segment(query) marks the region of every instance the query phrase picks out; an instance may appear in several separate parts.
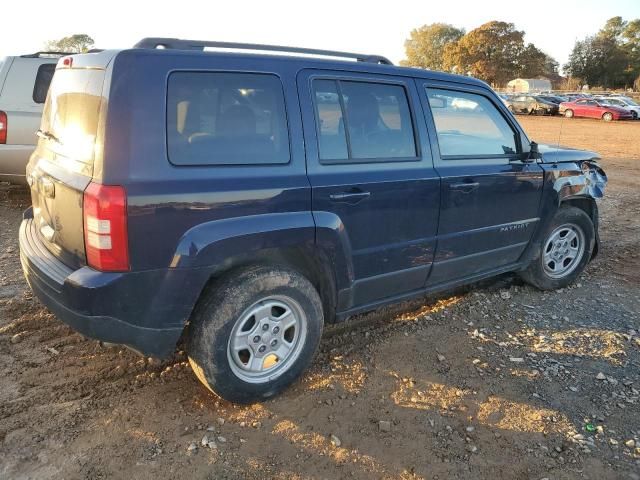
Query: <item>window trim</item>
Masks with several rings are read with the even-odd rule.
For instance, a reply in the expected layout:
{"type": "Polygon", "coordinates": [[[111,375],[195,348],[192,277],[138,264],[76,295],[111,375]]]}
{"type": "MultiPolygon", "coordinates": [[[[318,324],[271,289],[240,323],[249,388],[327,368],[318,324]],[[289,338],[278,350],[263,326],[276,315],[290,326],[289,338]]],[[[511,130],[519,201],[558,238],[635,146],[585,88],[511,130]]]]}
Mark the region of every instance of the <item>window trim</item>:
{"type": "Polygon", "coordinates": [[[424,82],[422,86],[426,102],[426,109],[431,117],[431,122],[434,128],[435,140],[438,150],[439,158],[443,161],[471,161],[494,160],[502,160],[508,162],[522,159],[524,154],[522,133],[505,114],[505,113],[489,94],[474,88],[464,88],[424,82]],[[429,100],[429,90],[439,90],[477,95],[486,98],[495,108],[513,132],[516,149],[516,153],[510,154],[493,154],[471,155],[443,155],[441,151],[437,128],[429,100]]]}
{"type": "Polygon", "coordinates": [[[168,70],[165,80],[164,98],[165,102],[164,107],[164,137],[165,156],[168,162],[172,167],[181,168],[238,168],[281,167],[286,167],[292,164],[293,160],[292,137],[289,111],[286,92],[282,76],[278,72],[267,71],[215,69],[181,68],[168,70]],[[267,163],[208,163],[204,164],[190,163],[189,164],[172,162],[169,152],[169,132],[168,128],[169,102],[169,86],[170,78],[175,73],[233,74],[250,75],[258,75],[275,77],[279,82],[284,110],[285,122],[287,137],[287,146],[288,158],[287,162],[267,163]]]}
{"type": "Polygon", "coordinates": [[[36,94],[36,89],[38,82],[38,78],[43,67],[47,67],[51,66],[54,73],[56,68],[57,63],[41,63],[38,67],[35,78],[32,93],[32,98],[33,102],[39,105],[43,105],[46,101],[46,98],[48,94],[53,76],[53,74],[49,82],[49,86],[47,88],[47,93],[44,98],[42,102],[36,100],[35,96],[36,94]]]}
{"type": "Polygon", "coordinates": [[[343,165],[364,164],[410,162],[418,162],[422,160],[422,155],[416,115],[407,83],[403,81],[377,78],[345,75],[317,74],[308,77],[315,126],[316,144],[319,165],[343,165]],[[398,86],[402,88],[406,99],[412,126],[413,140],[416,155],[409,157],[385,157],[355,158],[351,156],[351,147],[348,129],[348,120],[342,96],[341,82],[364,83],[398,86]],[[342,114],[344,126],[348,158],[344,159],[322,159],[320,152],[320,129],[318,111],[313,83],[317,80],[327,80],[335,82],[342,114]]]}

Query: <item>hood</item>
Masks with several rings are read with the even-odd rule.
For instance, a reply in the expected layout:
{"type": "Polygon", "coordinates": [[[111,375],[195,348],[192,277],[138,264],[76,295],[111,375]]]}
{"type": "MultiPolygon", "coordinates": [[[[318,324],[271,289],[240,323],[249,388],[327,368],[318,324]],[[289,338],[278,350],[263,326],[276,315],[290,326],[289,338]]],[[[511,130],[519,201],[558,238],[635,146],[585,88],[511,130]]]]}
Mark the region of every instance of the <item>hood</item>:
{"type": "Polygon", "coordinates": [[[587,160],[592,161],[596,161],[600,159],[600,155],[595,152],[570,148],[566,147],[547,145],[549,144],[538,144],[538,150],[541,155],[543,163],[577,162],[587,160]]]}

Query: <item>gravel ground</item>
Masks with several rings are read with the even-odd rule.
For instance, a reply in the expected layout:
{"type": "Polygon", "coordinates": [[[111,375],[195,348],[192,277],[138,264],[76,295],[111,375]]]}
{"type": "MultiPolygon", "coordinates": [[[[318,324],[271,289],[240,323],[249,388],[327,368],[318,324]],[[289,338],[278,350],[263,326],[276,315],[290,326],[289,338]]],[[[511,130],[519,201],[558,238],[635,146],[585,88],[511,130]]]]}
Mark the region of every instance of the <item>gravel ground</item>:
{"type": "Polygon", "coordinates": [[[561,129],[561,144],[600,151],[610,180],[601,208],[602,251],[573,287],[544,294],[507,275],[466,289],[380,311],[328,328],[313,368],[286,393],[266,403],[240,407],[221,401],[204,389],[192,375],[183,351],[165,363],[142,358],[124,349],[102,347],[67,328],[34,300],[23,281],[18,258],[17,229],[28,198],[23,189],[0,187],[0,479],[194,478],[211,479],[277,478],[528,479],[640,479],[640,253],[640,167],[640,122],[604,124],[600,121],[520,117],[525,129],[539,142],[556,143],[561,129]]]}

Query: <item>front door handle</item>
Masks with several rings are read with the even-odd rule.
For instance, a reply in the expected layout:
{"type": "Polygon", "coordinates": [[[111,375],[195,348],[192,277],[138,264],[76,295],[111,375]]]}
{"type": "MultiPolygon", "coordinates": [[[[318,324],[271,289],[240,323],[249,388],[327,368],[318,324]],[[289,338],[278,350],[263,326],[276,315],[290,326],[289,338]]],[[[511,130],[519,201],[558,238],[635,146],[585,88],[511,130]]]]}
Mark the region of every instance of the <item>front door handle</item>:
{"type": "Polygon", "coordinates": [[[454,191],[458,191],[464,193],[469,193],[479,188],[479,183],[477,182],[465,182],[463,183],[458,183],[450,184],[449,188],[454,191]]]}
{"type": "Polygon", "coordinates": [[[342,192],[329,195],[329,198],[332,202],[337,203],[356,204],[364,200],[370,196],[370,192],[363,191],[359,190],[354,190],[352,191],[342,192]]]}

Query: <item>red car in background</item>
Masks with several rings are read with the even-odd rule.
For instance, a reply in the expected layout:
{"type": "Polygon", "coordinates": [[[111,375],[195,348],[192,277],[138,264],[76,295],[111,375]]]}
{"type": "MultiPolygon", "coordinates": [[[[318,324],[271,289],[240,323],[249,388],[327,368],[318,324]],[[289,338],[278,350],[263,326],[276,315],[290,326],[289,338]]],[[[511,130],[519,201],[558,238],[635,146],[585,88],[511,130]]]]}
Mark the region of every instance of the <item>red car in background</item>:
{"type": "Polygon", "coordinates": [[[632,112],[626,109],[612,105],[606,103],[606,100],[587,98],[583,98],[572,101],[561,103],[559,107],[559,113],[568,118],[577,117],[599,118],[605,121],[633,119],[632,112]]]}

